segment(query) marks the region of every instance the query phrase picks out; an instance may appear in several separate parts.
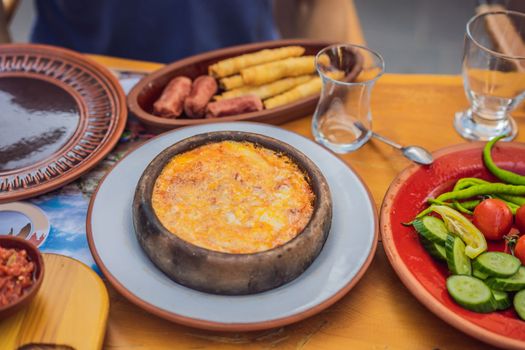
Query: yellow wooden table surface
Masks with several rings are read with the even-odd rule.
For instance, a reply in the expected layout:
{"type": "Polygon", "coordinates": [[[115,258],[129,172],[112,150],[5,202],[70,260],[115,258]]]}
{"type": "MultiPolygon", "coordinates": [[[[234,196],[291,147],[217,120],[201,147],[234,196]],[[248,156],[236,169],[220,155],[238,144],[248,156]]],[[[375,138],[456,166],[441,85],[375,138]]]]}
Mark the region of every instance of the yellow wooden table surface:
{"type": "MultiPolygon", "coordinates": [[[[110,287],[111,305],[104,349],[230,349],[267,349],[271,348],[296,349],[493,349],[488,346],[458,331],[436,317],[414,298],[401,282],[389,264],[380,242],[375,257],[369,269],[357,286],[333,306],[317,315],[298,323],[274,330],[246,333],[221,333],[204,331],[174,324],[147,313],[127,301],[110,287]]],[[[372,109],[374,130],[404,144],[418,144],[432,151],[450,145],[465,142],[455,131],[452,124],[454,113],[467,107],[468,103],[464,95],[461,76],[385,74],[379,81],[372,94],[372,109]]],[[[369,188],[378,209],[389,185],[396,175],[410,164],[396,150],[373,140],[357,152],[340,157],[362,177],[369,188]]],[[[110,68],[126,70],[148,70],[160,67],[160,65],[95,56],[90,56],[110,68]]],[[[311,116],[282,125],[286,129],[311,138],[310,128],[311,116]]],[[[514,114],[521,132],[518,136],[517,141],[525,141],[525,112],[522,105],[514,114]]]]}

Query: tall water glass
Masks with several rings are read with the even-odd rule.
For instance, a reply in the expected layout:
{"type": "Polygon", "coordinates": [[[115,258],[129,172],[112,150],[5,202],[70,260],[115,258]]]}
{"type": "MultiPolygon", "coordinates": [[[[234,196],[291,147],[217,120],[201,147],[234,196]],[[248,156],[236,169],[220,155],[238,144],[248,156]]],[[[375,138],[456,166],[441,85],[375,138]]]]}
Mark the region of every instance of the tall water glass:
{"type": "Polygon", "coordinates": [[[525,97],[525,14],[512,11],[495,11],[482,13],[475,16],[467,23],[462,70],[465,91],[471,105],[466,111],[456,113],[454,125],[461,136],[470,140],[488,140],[502,134],[507,135],[506,140],[512,140],[516,135],[518,130],[515,122],[509,114],[525,97]]]}
{"type": "Polygon", "coordinates": [[[370,98],[372,89],[376,81],[384,73],[384,61],[381,55],[365,47],[349,44],[329,46],[318,53],[316,59],[316,66],[322,81],[322,89],[321,96],[313,117],[312,126],[312,132],[317,142],[337,153],[348,153],[356,150],[369,140],[371,136],[372,120],[370,108],[370,98]],[[348,82],[348,77],[354,75],[355,72],[360,72],[356,79],[348,82]],[[320,59],[325,55],[329,57],[329,63],[324,59],[320,59]]]}

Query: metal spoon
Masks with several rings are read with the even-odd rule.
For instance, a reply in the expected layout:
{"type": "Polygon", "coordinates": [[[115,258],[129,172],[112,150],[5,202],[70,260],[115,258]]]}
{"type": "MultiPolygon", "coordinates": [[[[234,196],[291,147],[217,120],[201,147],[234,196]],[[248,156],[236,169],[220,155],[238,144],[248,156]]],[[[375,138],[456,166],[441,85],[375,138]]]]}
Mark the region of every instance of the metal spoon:
{"type": "Polygon", "coordinates": [[[372,131],[371,136],[401,151],[405,157],[414,162],[419,164],[428,165],[433,163],[433,158],[431,154],[425,149],[419,146],[408,146],[404,147],[391,140],[388,139],[372,131]]]}

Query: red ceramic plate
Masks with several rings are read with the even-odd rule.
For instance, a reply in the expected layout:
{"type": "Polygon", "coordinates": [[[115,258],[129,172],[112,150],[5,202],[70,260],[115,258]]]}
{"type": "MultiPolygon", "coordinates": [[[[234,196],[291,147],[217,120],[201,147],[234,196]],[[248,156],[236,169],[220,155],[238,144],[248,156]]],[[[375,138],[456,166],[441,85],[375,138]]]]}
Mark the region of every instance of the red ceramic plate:
{"type": "MultiPolygon", "coordinates": [[[[476,338],[499,347],[519,349],[525,348],[525,322],[518,318],[512,307],[504,311],[482,314],[469,311],[457,305],[451,298],[446,289],[445,281],[449,272],[445,265],[432,259],[420,244],[416,233],[412,227],[405,227],[400,223],[411,221],[417,213],[426,207],[426,199],[451,189],[456,180],[462,177],[477,177],[492,181],[497,181],[485,168],[482,161],[482,153],[483,143],[471,143],[446,148],[434,153],[435,163],[425,167],[413,165],[406,169],[394,180],[386,194],[381,211],[380,224],[384,248],[392,265],[402,281],[415,297],[440,318],[462,331],[476,338]]],[[[525,143],[498,143],[493,152],[493,157],[498,165],[521,174],[525,174],[525,143]]],[[[503,244],[489,244],[489,250],[503,250],[503,244]]]]}

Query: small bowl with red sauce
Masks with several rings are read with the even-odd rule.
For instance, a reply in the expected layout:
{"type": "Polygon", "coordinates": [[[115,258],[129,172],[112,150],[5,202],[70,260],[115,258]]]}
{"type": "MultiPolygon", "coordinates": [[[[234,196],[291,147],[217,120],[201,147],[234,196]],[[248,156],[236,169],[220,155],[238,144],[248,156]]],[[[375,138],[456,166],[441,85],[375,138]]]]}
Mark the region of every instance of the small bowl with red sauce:
{"type": "Polygon", "coordinates": [[[0,320],[16,312],[28,304],[36,294],[41,286],[44,275],[44,267],[43,258],[37,247],[25,240],[14,236],[4,235],[0,235],[0,320]]]}

